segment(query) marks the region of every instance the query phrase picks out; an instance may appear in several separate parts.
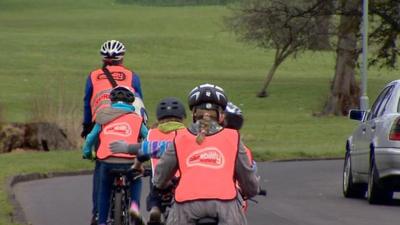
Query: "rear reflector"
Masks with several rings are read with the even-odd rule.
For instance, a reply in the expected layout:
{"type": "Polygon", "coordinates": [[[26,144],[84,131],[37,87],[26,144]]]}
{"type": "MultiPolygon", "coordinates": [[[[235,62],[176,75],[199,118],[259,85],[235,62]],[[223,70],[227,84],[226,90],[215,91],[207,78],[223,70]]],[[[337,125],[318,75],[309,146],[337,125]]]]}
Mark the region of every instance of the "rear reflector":
{"type": "Polygon", "coordinates": [[[116,186],[124,186],[124,179],[120,178],[116,180],[116,186]]]}

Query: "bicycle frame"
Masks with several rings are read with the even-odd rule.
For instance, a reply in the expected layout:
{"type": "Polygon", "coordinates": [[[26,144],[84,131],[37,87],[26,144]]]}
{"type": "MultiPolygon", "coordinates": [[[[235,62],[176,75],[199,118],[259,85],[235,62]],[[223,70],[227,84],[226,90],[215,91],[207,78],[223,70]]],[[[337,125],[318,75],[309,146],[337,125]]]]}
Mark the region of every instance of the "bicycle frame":
{"type": "Polygon", "coordinates": [[[111,200],[109,216],[111,225],[131,225],[131,219],[128,211],[131,203],[130,196],[130,182],[128,178],[128,173],[133,172],[130,170],[112,170],[111,173],[115,175],[112,188],[112,192],[110,202],[111,200]]]}
{"type": "Polygon", "coordinates": [[[139,225],[143,223],[141,223],[132,221],[129,212],[129,208],[131,204],[131,195],[130,190],[131,180],[133,181],[142,177],[150,176],[151,170],[146,169],[143,173],[140,171],[131,168],[127,170],[125,169],[115,169],[111,170],[110,174],[114,175],[115,177],[113,182],[109,215],[110,220],[108,224],[113,225],[139,225]]]}

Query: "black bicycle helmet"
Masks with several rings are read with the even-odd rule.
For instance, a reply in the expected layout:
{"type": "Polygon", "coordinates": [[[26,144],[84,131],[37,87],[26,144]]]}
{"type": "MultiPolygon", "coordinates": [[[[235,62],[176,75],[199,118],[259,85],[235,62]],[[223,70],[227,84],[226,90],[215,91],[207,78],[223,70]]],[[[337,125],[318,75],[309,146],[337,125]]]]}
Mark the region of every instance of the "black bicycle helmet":
{"type": "Polygon", "coordinates": [[[186,118],[186,113],[184,105],[182,104],[180,100],[174,97],[168,97],[163,99],[158,103],[156,111],[157,120],[160,120],[169,117],[174,117],[179,119],[183,119],[186,118]]]}
{"type": "Polygon", "coordinates": [[[241,111],[240,108],[235,105],[232,102],[228,102],[227,106],[224,112],[225,114],[225,127],[237,130],[240,130],[243,124],[244,119],[241,111]]]}
{"type": "Polygon", "coordinates": [[[188,100],[190,110],[193,110],[193,108],[212,109],[218,110],[219,109],[225,110],[228,101],[223,89],[221,87],[211,84],[203,84],[196,87],[189,93],[188,100]]]}
{"type": "Polygon", "coordinates": [[[127,103],[131,103],[130,104],[134,102],[135,98],[134,94],[131,88],[123,86],[116,86],[110,93],[110,99],[112,103],[120,101],[127,103]]]}

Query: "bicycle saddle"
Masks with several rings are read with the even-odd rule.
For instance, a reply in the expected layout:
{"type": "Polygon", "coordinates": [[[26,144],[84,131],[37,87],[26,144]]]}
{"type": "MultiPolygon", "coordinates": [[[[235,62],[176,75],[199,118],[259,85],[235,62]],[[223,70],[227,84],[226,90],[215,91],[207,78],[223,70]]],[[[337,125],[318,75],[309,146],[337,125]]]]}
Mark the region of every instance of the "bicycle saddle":
{"type": "Polygon", "coordinates": [[[218,223],[218,218],[209,217],[205,217],[200,219],[196,222],[196,225],[217,225],[218,223]]]}

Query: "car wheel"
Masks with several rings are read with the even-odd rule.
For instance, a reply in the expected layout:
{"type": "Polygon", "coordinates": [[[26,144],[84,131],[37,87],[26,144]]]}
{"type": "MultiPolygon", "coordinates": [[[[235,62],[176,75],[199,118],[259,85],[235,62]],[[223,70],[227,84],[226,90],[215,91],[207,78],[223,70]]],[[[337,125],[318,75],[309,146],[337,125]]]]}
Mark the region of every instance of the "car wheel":
{"type": "Polygon", "coordinates": [[[343,170],[343,195],[347,198],[364,198],[365,196],[366,189],[365,185],[361,184],[357,184],[353,183],[350,153],[347,152],[345,158],[343,170]]]}
{"type": "Polygon", "coordinates": [[[373,159],[371,160],[370,169],[368,183],[368,187],[367,198],[369,203],[372,204],[384,204],[389,203],[392,199],[393,195],[393,191],[388,190],[379,183],[379,178],[378,171],[375,164],[374,160],[373,159]]]}

